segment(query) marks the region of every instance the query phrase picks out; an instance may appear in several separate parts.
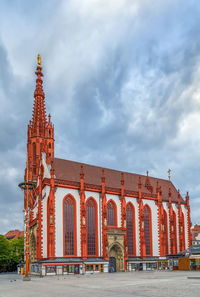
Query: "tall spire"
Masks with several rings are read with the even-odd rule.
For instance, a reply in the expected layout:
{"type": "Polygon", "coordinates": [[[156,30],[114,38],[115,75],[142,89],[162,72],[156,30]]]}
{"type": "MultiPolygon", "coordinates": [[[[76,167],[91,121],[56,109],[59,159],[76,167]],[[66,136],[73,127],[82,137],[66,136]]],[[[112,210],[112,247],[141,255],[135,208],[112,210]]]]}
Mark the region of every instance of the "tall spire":
{"type": "Polygon", "coordinates": [[[41,62],[41,57],[38,53],[37,60],[37,66],[35,74],[37,75],[36,82],[36,87],[34,93],[34,105],[32,119],[29,124],[28,127],[27,155],[27,159],[26,180],[29,181],[36,181],[38,176],[39,172],[41,157],[42,152],[46,153],[46,161],[50,166],[50,157],[54,157],[54,127],[51,122],[51,118],[49,114],[48,122],[47,120],[45,106],[45,96],[42,85],[43,83],[42,78],[43,76],[41,62]]]}
{"type": "Polygon", "coordinates": [[[43,82],[42,78],[43,76],[41,62],[41,57],[38,53],[37,60],[37,68],[35,74],[37,75],[35,92],[34,93],[34,98],[35,98],[34,102],[34,106],[32,120],[32,126],[36,134],[38,135],[44,136],[45,128],[47,121],[46,116],[45,99],[45,95],[43,89],[43,85],[42,87],[43,82]],[[37,126],[39,129],[39,131],[37,131],[37,126]]]}

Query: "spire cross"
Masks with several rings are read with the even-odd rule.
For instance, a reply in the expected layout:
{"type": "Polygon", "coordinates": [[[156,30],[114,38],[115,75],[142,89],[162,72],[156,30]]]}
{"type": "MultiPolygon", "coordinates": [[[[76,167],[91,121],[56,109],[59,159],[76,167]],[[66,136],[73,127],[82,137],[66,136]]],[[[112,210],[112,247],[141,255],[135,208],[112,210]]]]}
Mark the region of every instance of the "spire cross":
{"type": "Polygon", "coordinates": [[[170,181],[171,175],[171,169],[169,169],[168,172],[168,177],[170,181]]]}

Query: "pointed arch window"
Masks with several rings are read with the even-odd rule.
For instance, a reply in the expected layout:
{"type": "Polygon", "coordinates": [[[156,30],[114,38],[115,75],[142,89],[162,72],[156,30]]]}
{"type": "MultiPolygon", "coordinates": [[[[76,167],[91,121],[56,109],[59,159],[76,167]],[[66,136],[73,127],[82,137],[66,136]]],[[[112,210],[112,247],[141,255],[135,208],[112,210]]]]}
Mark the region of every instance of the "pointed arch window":
{"type": "Polygon", "coordinates": [[[33,143],[33,173],[35,176],[36,172],[36,143],[33,143]]]}
{"type": "Polygon", "coordinates": [[[107,205],[107,225],[110,226],[116,226],[117,224],[116,206],[117,205],[113,202],[115,201],[109,201],[107,205]]]}
{"type": "Polygon", "coordinates": [[[171,252],[172,254],[176,254],[177,252],[177,238],[176,223],[176,215],[174,211],[173,211],[172,215],[171,228],[171,236],[172,234],[171,238],[172,236],[171,245],[171,252]]]}
{"type": "Polygon", "coordinates": [[[167,255],[168,253],[168,229],[167,218],[167,214],[165,210],[164,209],[163,220],[163,225],[164,241],[164,255],[167,255]]]}
{"type": "Polygon", "coordinates": [[[131,203],[128,203],[126,207],[126,230],[127,234],[128,250],[128,255],[135,255],[135,213],[134,208],[131,203]]]}
{"type": "Polygon", "coordinates": [[[97,206],[94,200],[93,199],[89,199],[87,203],[87,254],[90,256],[96,256],[97,254],[98,243],[97,230],[97,206]]]}
{"type": "Polygon", "coordinates": [[[180,251],[186,250],[185,249],[185,228],[184,215],[182,211],[181,210],[181,214],[180,227],[180,239],[181,237],[180,242],[180,251]]]}
{"type": "Polygon", "coordinates": [[[36,143],[33,143],[33,164],[36,164],[36,143]]]}
{"type": "Polygon", "coordinates": [[[67,256],[76,255],[76,210],[76,206],[74,198],[71,196],[67,196],[64,201],[64,255],[67,256]]]}
{"type": "Polygon", "coordinates": [[[146,256],[151,256],[151,243],[152,245],[151,240],[151,213],[150,209],[146,204],[143,210],[144,220],[144,232],[145,242],[146,256]]]}

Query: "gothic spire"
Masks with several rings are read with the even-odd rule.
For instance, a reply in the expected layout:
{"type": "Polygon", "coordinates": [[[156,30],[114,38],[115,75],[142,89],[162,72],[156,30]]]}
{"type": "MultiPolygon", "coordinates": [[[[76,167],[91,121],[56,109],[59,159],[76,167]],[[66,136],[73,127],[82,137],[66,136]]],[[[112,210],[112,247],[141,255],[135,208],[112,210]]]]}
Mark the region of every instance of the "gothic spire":
{"type": "Polygon", "coordinates": [[[43,136],[45,131],[45,127],[47,122],[46,116],[45,101],[45,95],[43,91],[43,87],[42,85],[43,83],[42,78],[43,76],[41,62],[41,58],[39,54],[38,53],[37,59],[38,65],[37,63],[37,68],[35,73],[37,77],[36,82],[36,86],[34,94],[34,98],[35,98],[34,102],[34,106],[32,120],[32,126],[36,134],[39,135],[43,136]],[[38,131],[37,132],[37,127],[40,130],[38,131]]]}
{"type": "Polygon", "coordinates": [[[41,62],[41,58],[38,54],[37,61],[37,66],[35,74],[37,75],[36,82],[36,86],[34,94],[34,105],[32,117],[32,121],[29,122],[28,128],[27,151],[27,162],[26,179],[29,181],[36,181],[39,175],[40,163],[42,157],[42,153],[46,153],[46,161],[49,166],[50,164],[50,158],[54,156],[54,126],[52,125],[50,115],[49,116],[49,120],[47,121],[45,106],[45,96],[42,85],[43,84],[42,77],[43,76],[41,62]]]}

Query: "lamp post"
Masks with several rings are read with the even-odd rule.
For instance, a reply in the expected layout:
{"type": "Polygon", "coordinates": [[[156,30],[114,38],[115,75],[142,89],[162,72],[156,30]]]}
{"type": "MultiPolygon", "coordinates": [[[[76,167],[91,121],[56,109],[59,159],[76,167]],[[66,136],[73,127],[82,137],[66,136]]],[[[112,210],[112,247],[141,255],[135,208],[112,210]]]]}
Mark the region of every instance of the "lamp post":
{"type": "Polygon", "coordinates": [[[35,184],[28,182],[30,183],[24,183],[24,182],[17,185],[21,188],[20,189],[24,191],[24,215],[25,243],[25,275],[23,279],[24,281],[28,281],[32,279],[30,277],[29,274],[29,224],[30,208],[33,207],[36,197],[37,199],[37,194],[35,190],[35,184]]]}

